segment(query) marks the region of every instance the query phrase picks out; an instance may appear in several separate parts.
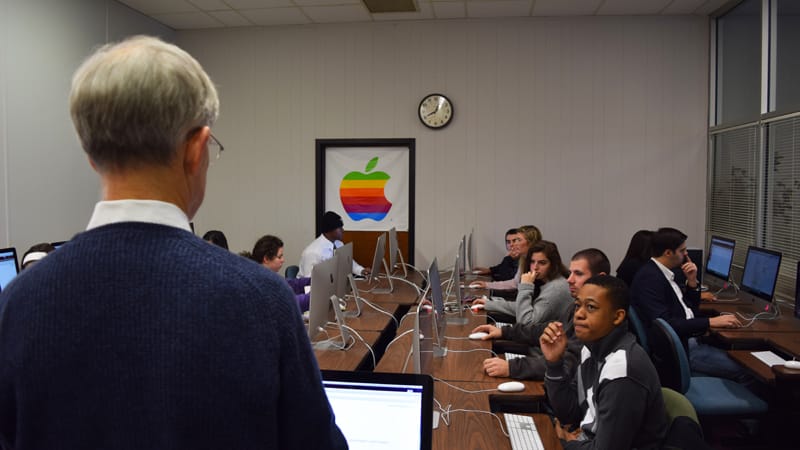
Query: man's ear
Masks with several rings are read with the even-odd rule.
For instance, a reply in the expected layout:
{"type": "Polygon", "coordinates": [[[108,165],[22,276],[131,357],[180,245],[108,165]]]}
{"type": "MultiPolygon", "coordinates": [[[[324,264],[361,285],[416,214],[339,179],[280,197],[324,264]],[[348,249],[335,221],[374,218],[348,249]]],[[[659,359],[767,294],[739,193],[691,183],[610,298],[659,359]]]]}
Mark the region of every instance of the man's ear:
{"type": "Polygon", "coordinates": [[[190,135],[184,146],[183,162],[184,170],[187,174],[194,175],[204,168],[203,163],[208,158],[206,144],[210,135],[210,127],[204,126],[190,135]]]}
{"type": "Polygon", "coordinates": [[[623,309],[617,309],[614,314],[614,316],[613,323],[615,327],[620,325],[626,317],[627,315],[626,311],[623,309]]]}

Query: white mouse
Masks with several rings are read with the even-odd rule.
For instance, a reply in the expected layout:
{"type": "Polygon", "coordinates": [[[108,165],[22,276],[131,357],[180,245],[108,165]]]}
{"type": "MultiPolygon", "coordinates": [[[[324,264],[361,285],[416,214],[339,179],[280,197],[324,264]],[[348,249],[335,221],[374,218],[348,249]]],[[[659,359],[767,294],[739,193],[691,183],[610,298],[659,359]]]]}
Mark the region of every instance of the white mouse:
{"type": "Polygon", "coordinates": [[[467,286],[471,289],[477,289],[482,288],[482,285],[477,283],[472,283],[467,286]]]}
{"type": "Polygon", "coordinates": [[[502,392],[520,392],[524,390],[526,386],[522,383],[517,381],[510,381],[499,384],[497,389],[502,392]]]}
{"type": "Polygon", "coordinates": [[[792,360],[790,361],[786,361],[785,365],[784,363],[785,368],[790,369],[796,370],[800,370],[800,361],[792,360]]]}
{"type": "Polygon", "coordinates": [[[474,332],[476,333],[472,333],[469,335],[469,339],[474,340],[479,340],[486,336],[488,336],[488,333],[484,332],[474,332]]]}
{"type": "Polygon", "coordinates": [[[483,304],[474,304],[470,306],[474,310],[480,310],[485,309],[485,305],[483,304]]]}

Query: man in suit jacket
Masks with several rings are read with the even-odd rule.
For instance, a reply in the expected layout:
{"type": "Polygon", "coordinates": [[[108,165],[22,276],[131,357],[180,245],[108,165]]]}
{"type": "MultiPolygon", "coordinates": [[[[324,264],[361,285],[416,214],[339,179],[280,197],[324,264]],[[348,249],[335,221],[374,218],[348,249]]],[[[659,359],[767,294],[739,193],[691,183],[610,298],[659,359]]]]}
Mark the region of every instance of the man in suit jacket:
{"type": "Polygon", "coordinates": [[[632,302],[648,331],[655,319],[661,318],[668,322],[677,333],[688,352],[691,370],[709,375],[733,379],[747,384],[752,380],[742,367],[732,360],[725,351],[699,342],[696,337],[705,334],[710,327],[721,328],[736,328],[742,325],[734,315],[722,315],[715,317],[701,317],[699,313],[700,294],[697,278],[697,267],[688,257],[685,234],[673,228],[661,228],[654,234],[651,242],[652,258],[641,267],[634,278],[631,288],[632,302]],[[675,282],[672,268],[681,268],[686,277],[685,289],[675,282]]]}

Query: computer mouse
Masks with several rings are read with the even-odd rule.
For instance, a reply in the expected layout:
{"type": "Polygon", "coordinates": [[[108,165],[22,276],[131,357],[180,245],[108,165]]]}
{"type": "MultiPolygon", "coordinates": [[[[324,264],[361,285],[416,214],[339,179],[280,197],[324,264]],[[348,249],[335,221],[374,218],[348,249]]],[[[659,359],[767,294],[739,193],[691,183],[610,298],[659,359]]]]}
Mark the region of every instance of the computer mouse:
{"type": "Polygon", "coordinates": [[[785,365],[784,363],[785,368],[790,369],[796,370],[800,370],[800,361],[792,360],[790,361],[786,361],[785,365]]]}
{"type": "Polygon", "coordinates": [[[483,304],[474,304],[470,307],[474,310],[481,310],[485,309],[485,305],[483,304]]]}
{"type": "Polygon", "coordinates": [[[478,275],[481,274],[481,271],[479,270],[474,270],[473,269],[472,274],[478,275]]]}
{"type": "Polygon", "coordinates": [[[476,333],[472,333],[469,335],[469,339],[474,340],[479,340],[486,336],[488,336],[488,333],[484,332],[474,332],[476,333]]]}
{"type": "Polygon", "coordinates": [[[433,306],[429,304],[425,304],[421,306],[421,308],[427,311],[431,311],[433,308],[433,306]]]}
{"type": "Polygon", "coordinates": [[[482,288],[482,285],[477,283],[470,283],[468,287],[471,289],[477,289],[482,288]]]}
{"type": "Polygon", "coordinates": [[[520,392],[524,390],[526,386],[522,383],[517,381],[508,381],[510,382],[505,382],[498,385],[497,389],[502,392],[520,392]]]}

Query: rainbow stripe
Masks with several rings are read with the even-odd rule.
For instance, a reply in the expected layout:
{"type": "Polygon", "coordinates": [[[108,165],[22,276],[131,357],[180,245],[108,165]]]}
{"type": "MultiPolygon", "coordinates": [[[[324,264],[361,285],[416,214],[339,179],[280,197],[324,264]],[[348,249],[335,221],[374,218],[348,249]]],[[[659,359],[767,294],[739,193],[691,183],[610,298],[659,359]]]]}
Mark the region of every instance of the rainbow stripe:
{"type": "Polygon", "coordinates": [[[375,179],[352,179],[353,174],[347,174],[351,179],[343,179],[340,185],[340,198],[344,208],[349,217],[355,221],[366,219],[371,219],[377,221],[382,220],[388,213],[393,205],[384,197],[384,186],[389,178],[388,174],[378,172],[367,176],[375,179]]]}

